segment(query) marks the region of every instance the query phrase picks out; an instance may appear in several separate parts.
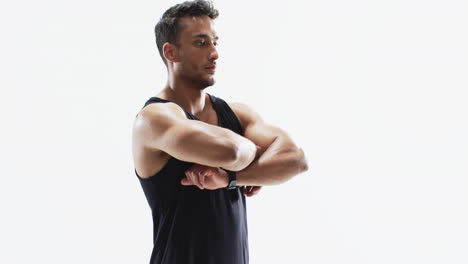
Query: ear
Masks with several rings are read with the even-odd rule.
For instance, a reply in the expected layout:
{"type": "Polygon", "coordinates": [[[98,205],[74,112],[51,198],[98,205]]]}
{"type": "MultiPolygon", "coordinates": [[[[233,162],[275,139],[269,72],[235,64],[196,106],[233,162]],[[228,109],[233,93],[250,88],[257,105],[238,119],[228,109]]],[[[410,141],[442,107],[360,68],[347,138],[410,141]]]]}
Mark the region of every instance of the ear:
{"type": "Polygon", "coordinates": [[[170,43],[166,42],[167,43],[164,43],[162,48],[163,54],[167,62],[176,62],[178,58],[177,53],[177,47],[174,45],[170,43]]]}

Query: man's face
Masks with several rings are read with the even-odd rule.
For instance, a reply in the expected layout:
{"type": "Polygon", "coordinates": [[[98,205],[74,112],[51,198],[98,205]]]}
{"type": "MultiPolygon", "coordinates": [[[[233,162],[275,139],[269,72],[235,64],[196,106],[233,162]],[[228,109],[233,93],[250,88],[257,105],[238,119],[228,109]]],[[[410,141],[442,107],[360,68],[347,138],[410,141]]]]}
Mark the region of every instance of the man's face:
{"type": "Polygon", "coordinates": [[[190,80],[194,84],[201,89],[203,89],[214,84],[215,82],[214,77],[216,60],[218,59],[218,54],[216,48],[218,38],[215,31],[214,31],[212,19],[207,16],[199,16],[197,17],[184,17],[180,19],[181,30],[179,34],[179,40],[177,52],[177,61],[174,65],[174,69],[180,77],[190,80]]]}

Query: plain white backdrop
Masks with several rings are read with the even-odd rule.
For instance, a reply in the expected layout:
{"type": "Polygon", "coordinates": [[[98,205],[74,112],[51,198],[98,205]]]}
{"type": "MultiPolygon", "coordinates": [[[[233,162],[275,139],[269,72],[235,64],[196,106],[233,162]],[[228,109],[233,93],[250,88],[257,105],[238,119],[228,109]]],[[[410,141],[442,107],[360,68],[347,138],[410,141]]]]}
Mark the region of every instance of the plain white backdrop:
{"type": "MultiPolygon", "coordinates": [[[[299,1],[216,1],[215,6],[221,11],[215,25],[220,39],[217,84],[205,91],[225,99],[249,104],[269,122],[287,130],[307,153],[311,170],[282,185],[266,187],[256,196],[248,199],[249,236],[251,263],[360,264],[468,263],[468,97],[466,91],[468,87],[468,3],[462,0],[348,1],[341,0],[299,1]]],[[[0,119],[1,123],[0,152],[1,173],[0,196],[0,263],[148,263],[152,247],[152,226],[150,210],[133,169],[131,153],[131,130],[133,119],[146,100],[157,93],[166,81],[166,71],[157,51],[152,29],[165,10],[180,1],[45,1],[2,1],[0,8],[0,119]]]]}

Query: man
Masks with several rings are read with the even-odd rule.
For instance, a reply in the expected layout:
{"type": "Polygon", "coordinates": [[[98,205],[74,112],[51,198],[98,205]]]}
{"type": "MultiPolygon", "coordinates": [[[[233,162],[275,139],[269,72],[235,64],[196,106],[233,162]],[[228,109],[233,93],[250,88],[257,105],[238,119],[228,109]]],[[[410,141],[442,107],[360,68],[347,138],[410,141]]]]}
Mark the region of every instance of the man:
{"type": "Polygon", "coordinates": [[[133,154],[136,174],[141,184],[152,211],[154,246],[150,263],[167,264],[246,264],[249,260],[245,196],[255,195],[262,186],[282,183],[307,170],[307,163],[302,150],[295,144],[284,130],[265,123],[258,114],[245,104],[229,103],[203,91],[215,83],[214,77],[218,55],[216,47],[218,37],[213,27],[213,21],[219,14],[208,1],[193,1],[175,5],[166,11],[156,26],[155,31],[158,49],[168,71],[167,85],[155,96],[150,98],[136,117],[133,129],[133,154]]]}

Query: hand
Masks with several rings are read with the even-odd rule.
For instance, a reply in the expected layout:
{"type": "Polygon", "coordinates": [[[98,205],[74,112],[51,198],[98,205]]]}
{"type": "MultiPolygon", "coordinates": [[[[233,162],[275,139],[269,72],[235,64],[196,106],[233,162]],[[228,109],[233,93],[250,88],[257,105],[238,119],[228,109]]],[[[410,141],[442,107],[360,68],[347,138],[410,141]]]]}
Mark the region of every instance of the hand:
{"type": "Polygon", "coordinates": [[[204,189],[213,190],[221,188],[227,187],[228,183],[228,176],[227,172],[219,168],[202,165],[198,164],[194,164],[194,165],[185,171],[186,178],[181,179],[181,184],[185,186],[194,185],[203,190],[204,189]]]}
{"type": "Polygon", "coordinates": [[[262,186],[245,186],[245,188],[243,192],[243,194],[247,196],[248,197],[254,196],[255,195],[261,190],[262,186]]]}

